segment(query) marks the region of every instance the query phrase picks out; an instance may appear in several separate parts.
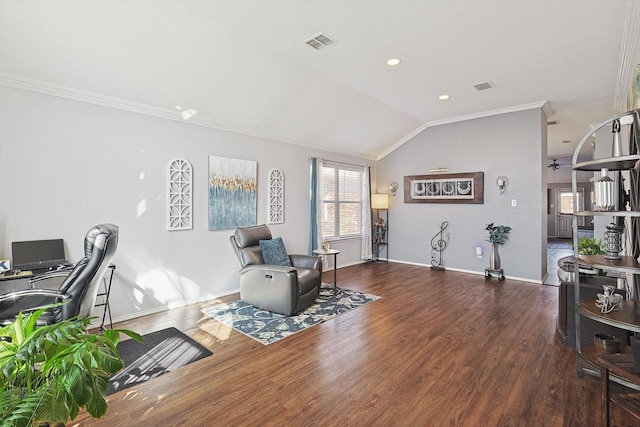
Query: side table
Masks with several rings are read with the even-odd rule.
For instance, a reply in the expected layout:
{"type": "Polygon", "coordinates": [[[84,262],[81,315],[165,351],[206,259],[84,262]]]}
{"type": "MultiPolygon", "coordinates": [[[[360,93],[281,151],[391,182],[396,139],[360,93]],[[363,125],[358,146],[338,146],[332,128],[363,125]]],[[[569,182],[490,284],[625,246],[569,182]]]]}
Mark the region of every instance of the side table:
{"type": "Polygon", "coordinates": [[[334,267],[333,274],[333,296],[336,296],[339,292],[337,285],[337,256],[340,252],[339,250],[333,249],[321,250],[323,249],[317,249],[313,250],[313,254],[321,256],[328,255],[333,256],[333,263],[334,267]]]}

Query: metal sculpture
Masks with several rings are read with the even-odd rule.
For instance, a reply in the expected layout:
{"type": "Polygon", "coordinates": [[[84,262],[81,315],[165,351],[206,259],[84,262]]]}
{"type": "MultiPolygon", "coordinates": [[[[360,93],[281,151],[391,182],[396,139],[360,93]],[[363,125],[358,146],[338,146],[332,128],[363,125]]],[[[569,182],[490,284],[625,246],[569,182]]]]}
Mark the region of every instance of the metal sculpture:
{"type": "Polygon", "coordinates": [[[443,221],[440,225],[440,228],[439,232],[435,234],[431,240],[431,258],[432,256],[431,263],[433,270],[444,271],[445,269],[442,263],[442,253],[446,247],[447,243],[445,239],[444,231],[449,225],[447,221],[443,221]]]}

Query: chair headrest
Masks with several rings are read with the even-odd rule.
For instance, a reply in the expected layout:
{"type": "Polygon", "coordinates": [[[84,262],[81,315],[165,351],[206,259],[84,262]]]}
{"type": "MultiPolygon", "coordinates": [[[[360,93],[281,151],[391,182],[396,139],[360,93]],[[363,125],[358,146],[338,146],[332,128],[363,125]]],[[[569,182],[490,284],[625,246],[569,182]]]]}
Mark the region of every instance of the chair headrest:
{"type": "Polygon", "coordinates": [[[95,247],[96,248],[102,250],[105,246],[107,241],[113,238],[117,241],[119,230],[118,226],[111,224],[101,224],[93,227],[86,233],[84,248],[86,257],[90,257],[95,247]]]}
{"type": "Polygon", "coordinates": [[[267,225],[263,225],[249,227],[237,228],[234,235],[236,243],[240,249],[248,247],[259,245],[259,240],[269,240],[273,237],[267,225]]]}

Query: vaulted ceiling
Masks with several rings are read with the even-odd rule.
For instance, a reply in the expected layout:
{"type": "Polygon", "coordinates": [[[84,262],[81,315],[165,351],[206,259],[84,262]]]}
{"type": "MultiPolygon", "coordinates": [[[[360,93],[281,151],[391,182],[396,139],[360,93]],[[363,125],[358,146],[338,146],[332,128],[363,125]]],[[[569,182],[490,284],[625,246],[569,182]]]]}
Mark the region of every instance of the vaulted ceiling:
{"type": "Polygon", "coordinates": [[[336,0],[317,1],[115,0],[60,1],[0,0],[0,84],[64,96],[273,139],[377,159],[429,126],[522,109],[544,107],[559,124],[549,127],[549,158],[569,157],[582,136],[595,124],[624,108],[633,70],[640,60],[640,48],[636,38],[640,21],[639,0],[560,1],[556,0],[443,0],[406,1],[336,0]],[[304,41],[322,32],[335,42],[317,51],[304,41]],[[473,85],[490,81],[494,88],[478,91],[473,85]],[[394,56],[402,61],[393,68],[385,62],[394,56]],[[442,93],[451,96],[446,102],[437,99],[442,93]]]}

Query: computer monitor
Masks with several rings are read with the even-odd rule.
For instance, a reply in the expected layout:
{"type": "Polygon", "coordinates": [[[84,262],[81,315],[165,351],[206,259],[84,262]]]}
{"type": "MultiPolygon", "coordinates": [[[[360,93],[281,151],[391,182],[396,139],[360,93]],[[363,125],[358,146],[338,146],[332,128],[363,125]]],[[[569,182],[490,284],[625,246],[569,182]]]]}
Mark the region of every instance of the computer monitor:
{"type": "Polygon", "coordinates": [[[51,239],[47,240],[41,240],[12,242],[12,267],[21,270],[34,270],[47,268],[60,265],[66,262],[63,239],[51,239]]]}

